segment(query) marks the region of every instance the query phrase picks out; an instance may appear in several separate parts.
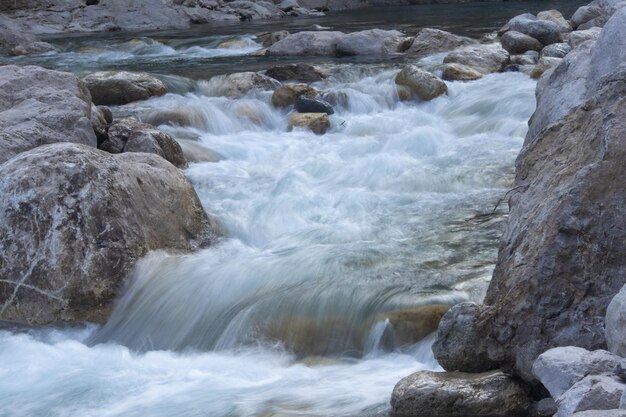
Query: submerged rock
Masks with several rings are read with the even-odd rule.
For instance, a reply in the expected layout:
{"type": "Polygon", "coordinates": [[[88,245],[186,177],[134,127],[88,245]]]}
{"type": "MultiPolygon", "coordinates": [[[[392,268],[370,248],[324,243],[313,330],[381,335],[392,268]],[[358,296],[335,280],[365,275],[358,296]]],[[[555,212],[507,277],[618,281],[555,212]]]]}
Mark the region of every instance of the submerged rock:
{"type": "Polygon", "coordinates": [[[264,73],[268,76],[279,81],[295,81],[307,83],[324,80],[327,76],[311,65],[305,64],[288,64],[286,65],[281,65],[270,68],[264,73]]]}
{"type": "Polygon", "coordinates": [[[454,49],[467,43],[464,38],[442,30],[429,28],[425,28],[420,30],[412,42],[410,46],[406,51],[407,55],[414,57],[421,57],[440,52],[442,52],[454,49]]]}
{"type": "Polygon", "coordinates": [[[295,127],[304,128],[312,131],[312,132],[320,135],[325,133],[330,127],[330,120],[326,113],[295,113],[291,115],[287,126],[291,129],[295,127]]]}
{"type": "Polygon", "coordinates": [[[199,109],[192,107],[181,107],[181,108],[161,110],[152,110],[141,114],[141,121],[154,126],[167,125],[173,126],[194,127],[202,129],[206,129],[208,124],[205,116],[199,109]]]}
{"type": "Polygon", "coordinates": [[[334,110],[331,105],[323,100],[310,98],[305,95],[299,95],[295,101],[295,109],[300,113],[325,113],[329,115],[334,114],[334,110]]]}
{"type": "Polygon", "coordinates": [[[182,150],[185,159],[189,162],[199,163],[204,162],[217,162],[224,159],[222,155],[206,147],[194,140],[177,138],[176,139],[182,150]]]}
{"type": "Polygon", "coordinates": [[[45,69],[33,66],[20,67],[11,65],[0,66],[0,136],[0,164],[20,153],[42,145],[61,142],[73,142],[96,147],[97,141],[91,121],[91,98],[84,84],[73,74],[45,69]]]}
{"type": "Polygon", "coordinates": [[[426,101],[431,100],[443,94],[447,93],[447,87],[444,81],[429,72],[422,69],[414,65],[408,65],[401,70],[395,77],[395,82],[397,85],[407,87],[410,91],[412,95],[426,101]]]}
{"type": "Polygon", "coordinates": [[[440,373],[436,372],[423,371],[411,375],[401,380],[394,388],[391,399],[392,417],[462,417],[466,416],[479,417],[527,417],[530,407],[530,401],[523,387],[517,382],[502,372],[494,372],[479,374],[473,374],[453,372],[440,373]]]}
{"type": "Polygon", "coordinates": [[[0,166],[0,194],[12,197],[0,199],[0,246],[3,250],[0,274],[4,279],[0,283],[0,320],[32,325],[68,323],[87,321],[103,322],[107,318],[112,304],[136,261],[152,249],[190,250],[209,243],[214,236],[214,225],[204,212],[193,187],[179,170],[159,156],[141,153],[114,155],[83,145],[65,143],[42,146],[23,153],[0,166]]]}
{"type": "Polygon", "coordinates": [[[617,295],[614,296],[607,309],[605,324],[605,332],[608,349],[612,352],[623,357],[626,357],[626,286],[624,286],[617,295]]]}
{"type": "Polygon", "coordinates": [[[433,304],[416,307],[390,311],[381,314],[374,318],[372,322],[379,322],[388,320],[393,330],[394,342],[392,348],[408,346],[415,344],[437,330],[441,317],[450,309],[450,305],[438,304],[433,304]]]}
{"type": "Polygon", "coordinates": [[[167,88],[161,80],[146,73],[133,73],[125,71],[117,72],[104,71],[91,74],[82,78],[90,92],[94,103],[100,105],[119,105],[141,100],[145,100],[151,97],[163,95],[167,93],[167,88]]]}
{"type": "Polygon", "coordinates": [[[301,96],[305,96],[313,99],[319,94],[315,89],[306,84],[284,84],[277,88],[272,96],[272,104],[276,107],[285,107],[296,104],[297,99],[301,96]]]}

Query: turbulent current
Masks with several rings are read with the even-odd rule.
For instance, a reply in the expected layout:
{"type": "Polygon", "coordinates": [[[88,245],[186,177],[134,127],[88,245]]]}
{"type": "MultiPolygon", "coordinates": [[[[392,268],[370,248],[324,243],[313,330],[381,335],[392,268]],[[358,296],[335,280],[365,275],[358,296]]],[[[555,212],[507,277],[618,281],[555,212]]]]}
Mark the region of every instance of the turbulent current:
{"type": "MultiPolygon", "coordinates": [[[[220,223],[225,236],[216,246],[191,254],[152,253],[141,261],[107,325],[74,329],[0,330],[0,416],[167,416],[357,416],[384,410],[395,382],[414,371],[439,368],[430,351],[431,335],[416,343],[406,341],[392,327],[397,317],[424,314],[435,306],[482,298],[493,268],[515,159],[534,108],[534,82],[520,73],[493,74],[472,82],[448,82],[449,94],[429,102],[399,102],[393,79],[401,63],[324,62],[330,77],[313,85],[336,104],[330,132],[321,136],[302,130],[287,131],[288,111],[271,106],[271,92],[254,91],[237,99],[214,96],[210,77],[164,77],[175,93],[113,109],[116,116],[170,110],[191,115],[192,127],[161,126],[170,134],[219,161],[191,163],[186,172],[207,211],[220,223]]],[[[145,40],[103,50],[79,49],[79,45],[41,61],[83,68],[98,60],[106,67],[131,58],[185,59],[248,54],[260,46],[247,34],[225,52],[212,44],[205,47],[145,40]]],[[[443,57],[434,55],[418,64],[434,70],[443,57]]]]}

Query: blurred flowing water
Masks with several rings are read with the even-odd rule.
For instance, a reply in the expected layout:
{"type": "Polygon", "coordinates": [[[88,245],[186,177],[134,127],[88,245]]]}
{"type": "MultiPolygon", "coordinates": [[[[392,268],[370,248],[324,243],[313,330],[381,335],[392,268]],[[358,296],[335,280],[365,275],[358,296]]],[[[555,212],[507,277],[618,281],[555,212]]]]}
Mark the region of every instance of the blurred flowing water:
{"type": "MultiPolygon", "coordinates": [[[[449,94],[428,102],[399,102],[393,79],[402,63],[380,59],[315,59],[331,76],[313,85],[335,104],[331,131],[320,137],[304,130],[287,131],[288,110],[271,106],[271,92],[253,91],[237,99],[213,95],[216,74],[271,67],[267,57],[249,55],[261,47],[254,28],[273,29],[273,24],[228,26],[220,34],[189,32],[58,39],[62,52],[46,56],[8,59],[5,63],[31,63],[83,73],[103,68],[143,69],[159,75],[171,88],[165,96],[113,108],[114,114],[144,116],[164,110],[188,116],[191,126],[160,126],[179,140],[220,158],[218,162],[192,163],[185,173],[194,185],[205,208],[222,225],[226,236],[214,247],[188,255],[153,253],[142,259],[107,325],[68,329],[0,329],[0,416],[344,416],[373,415],[386,409],[393,384],[413,371],[439,368],[430,351],[433,336],[404,344],[393,321],[400,317],[422,318],[427,328],[432,308],[467,300],[481,301],[491,274],[506,212],[506,203],[493,210],[512,184],[513,164],[534,108],[534,81],[519,73],[492,74],[474,82],[448,82],[449,94]]],[[[484,17],[474,14],[468,20],[477,24],[458,31],[471,35],[493,27],[517,12],[518,3],[498,3],[498,13],[484,17]]],[[[442,10],[439,27],[456,27],[460,13],[445,19],[444,10],[494,10],[495,5],[460,5],[456,8],[409,8],[414,11],[442,10]]],[[[322,19],[288,21],[285,25],[337,24],[353,15],[341,14],[322,19]]],[[[394,26],[386,15],[378,21],[363,13],[360,28],[394,26]]],[[[417,63],[436,72],[443,56],[435,55],[417,63]]],[[[408,19],[398,17],[402,29],[407,30],[408,19]]]]}

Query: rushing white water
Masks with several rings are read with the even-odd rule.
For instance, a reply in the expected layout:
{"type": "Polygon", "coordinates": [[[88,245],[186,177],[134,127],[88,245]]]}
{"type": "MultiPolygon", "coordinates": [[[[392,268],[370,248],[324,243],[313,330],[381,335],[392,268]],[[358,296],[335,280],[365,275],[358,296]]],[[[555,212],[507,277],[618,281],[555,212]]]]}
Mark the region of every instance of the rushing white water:
{"type": "Polygon", "coordinates": [[[106,326],[77,331],[0,332],[0,416],[352,416],[386,405],[394,384],[403,376],[420,369],[438,369],[429,348],[431,339],[389,351],[387,314],[421,306],[481,298],[492,269],[501,226],[500,215],[484,223],[472,220],[476,214],[489,213],[510,183],[512,166],[534,107],[534,82],[519,73],[494,74],[470,83],[449,82],[449,94],[429,102],[399,102],[392,79],[398,68],[350,65],[334,67],[334,77],[314,85],[337,105],[330,132],[320,137],[304,130],[287,131],[288,110],[275,110],[270,103],[271,92],[253,92],[239,99],[206,96],[201,88],[185,95],[171,94],[115,110],[121,113],[174,109],[193,116],[193,127],[164,126],[173,136],[192,139],[224,156],[221,162],[192,164],[186,172],[207,211],[217,218],[227,235],[217,246],[189,255],[151,254],[139,264],[132,282],[106,326]]]}

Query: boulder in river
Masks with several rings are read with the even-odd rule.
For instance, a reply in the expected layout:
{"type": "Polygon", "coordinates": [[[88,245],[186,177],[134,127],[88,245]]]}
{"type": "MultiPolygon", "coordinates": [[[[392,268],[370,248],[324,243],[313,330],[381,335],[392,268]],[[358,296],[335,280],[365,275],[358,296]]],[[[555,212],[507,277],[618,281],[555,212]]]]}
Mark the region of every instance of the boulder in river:
{"type": "Polygon", "coordinates": [[[286,37],[290,34],[288,31],[275,31],[277,32],[266,33],[258,36],[262,41],[262,45],[267,48],[286,37]]]}
{"type": "Polygon", "coordinates": [[[73,74],[31,66],[22,67],[10,65],[0,66],[0,133],[3,137],[0,141],[0,164],[20,153],[41,145],[62,142],[73,142],[95,147],[97,142],[91,121],[91,100],[89,92],[83,83],[73,74]]]}
{"type": "Polygon", "coordinates": [[[264,74],[279,81],[294,81],[308,83],[322,80],[326,78],[326,75],[311,65],[305,64],[288,64],[284,65],[280,65],[269,68],[264,74]]]}
{"type": "Polygon", "coordinates": [[[608,348],[612,352],[623,357],[626,357],[626,285],[615,295],[608,306],[605,321],[605,332],[608,348]]]}
{"type": "Polygon", "coordinates": [[[319,94],[315,89],[306,84],[283,84],[275,90],[272,96],[272,104],[276,107],[285,107],[294,105],[299,97],[304,95],[305,96],[314,99],[319,94]]]}
{"type": "Polygon", "coordinates": [[[543,75],[546,72],[551,69],[556,67],[562,62],[562,58],[543,56],[539,60],[535,67],[530,74],[531,78],[537,79],[543,75]]]}
{"type": "Polygon", "coordinates": [[[226,75],[222,75],[213,77],[207,82],[202,80],[199,84],[202,91],[206,94],[212,96],[240,97],[253,90],[272,90],[281,84],[278,81],[264,75],[254,72],[242,72],[226,75]]]}
{"type": "Polygon", "coordinates": [[[571,51],[572,47],[567,43],[555,43],[544,47],[541,51],[541,56],[544,57],[563,58],[571,51]]]}
{"type": "Polygon", "coordinates": [[[107,71],[103,71],[90,74],[83,79],[91,94],[94,103],[98,105],[119,105],[141,100],[145,100],[151,97],[163,95],[167,93],[167,88],[161,80],[146,73],[136,73],[124,71],[119,72],[107,71]]]}
{"type": "Polygon", "coordinates": [[[304,31],[291,34],[277,42],[268,48],[267,55],[294,55],[303,56],[307,55],[322,56],[332,56],[336,54],[336,45],[345,34],[337,31],[304,31]]]}
{"type": "Polygon", "coordinates": [[[394,348],[413,345],[426,337],[436,331],[441,318],[449,309],[450,305],[440,304],[434,304],[389,311],[378,315],[372,321],[379,322],[388,320],[393,330],[394,340],[394,348]]]}
{"type": "Polygon", "coordinates": [[[198,108],[189,106],[190,107],[181,107],[169,109],[147,111],[141,114],[141,121],[154,126],[167,125],[172,126],[193,127],[201,129],[206,129],[208,125],[205,115],[198,108]]]}
{"type": "Polygon", "coordinates": [[[37,54],[51,52],[57,50],[54,46],[46,42],[41,41],[31,34],[26,25],[21,24],[10,17],[6,15],[0,15],[0,47],[8,50],[10,55],[20,55],[37,54]]]}
{"type": "Polygon", "coordinates": [[[511,30],[503,34],[501,38],[502,47],[511,54],[521,54],[529,50],[540,51],[542,50],[543,46],[539,41],[532,37],[516,31],[511,30]]]}
{"type": "Polygon", "coordinates": [[[550,10],[542,11],[537,14],[537,18],[540,20],[545,20],[550,21],[554,23],[558,26],[560,31],[563,33],[571,32],[572,28],[571,24],[565,19],[561,13],[557,10],[550,10]]]}
{"type": "Polygon", "coordinates": [[[591,3],[592,4],[585,5],[578,8],[570,20],[572,25],[574,29],[578,29],[582,25],[595,19],[603,17],[604,13],[601,7],[595,4],[591,3]]]}
{"type": "Polygon", "coordinates": [[[324,134],[330,127],[330,119],[326,113],[295,113],[290,116],[288,124],[289,128],[292,129],[296,127],[301,128],[305,128],[319,135],[324,134]]]}
{"type": "Polygon", "coordinates": [[[407,87],[414,96],[426,101],[431,100],[443,94],[447,93],[447,87],[444,81],[431,73],[420,68],[414,65],[407,65],[395,76],[395,83],[400,86],[407,87]]]}
{"type": "Polygon", "coordinates": [[[171,136],[152,126],[138,121],[132,118],[116,120],[108,129],[108,138],[99,148],[111,153],[141,152],[157,154],[178,167],[186,167],[186,162],[181,147],[171,136]]]}
{"type": "Polygon", "coordinates": [[[569,45],[573,48],[575,48],[581,44],[585,42],[590,40],[595,41],[599,38],[601,32],[601,28],[597,27],[595,27],[585,30],[577,30],[569,34],[567,41],[569,45]]]}
{"type": "Polygon", "coordinates": [[[560,26],[552,21],[539,19],[535,16],[527,14],[513,17],[507,24],[509,30],[520,32],[529,36],[539,41],[544,46],[562,41],[561,30],[560,26]]]}
{"type": "Polygon", "coordinates": [[[407,55],[414,57],[421,57],[440,52],[442,52],[454,49],[465,44],[466,40],[464,38],[442,30],[429,28],[423,28],[418,33],[413,40],[410,46],[406,51],[407,55]]]}
{"type": "Polygon", "coordinates": [[[84,145],[62,143],[43,146],[24,152],[0,166],[0,194],[12,197],[0,199],[0,247],[4,248],[0,267],[0,320],[32,325],[68,323],[87,321],[103,322],[107,318],[112,304],[137,260],[151,250],[163,249],[187,251],[210,243],[216,234],[216,226],[206,215],[191,184],[178,169],[159,156],[141,153],[114,155],[84,145]]]}
{"type": "Polygon", "coordinates": [[[442,80],[450,80],[467,81],[476,80],[482,78],[483,74],[477,71],[470,67],[461,64],[453,63],[443,64],[442,71],[442,80]]]}
{"type": "Polygon", "coordinates": [[[463,47],[448,54],[444,59],[444,64],[451,63],[455,63],[464,65],[474,69],[484,75],[495,72],[500,72],[509,61],[510,57],[508,52],[502,48],[499,44],[493,44],[489,45],[475,45],[463,47]]]}
{"type": "Polygon", "coordinates": [[[334,114],[334,110],[330,104],[323,100],[310,98],[305,95],[300,95],[296,98],[295,105],[295,110],[301,113],[325,113],[329,115],[334,114]]]}
{"type": "Polygon", "coordinates": [[[350,33],[339,37],[336,46],[336,54],[343,56],[368,55],[385,55],[397,53],[403,40],[401,32],[394,30],[372,29],[350,33]]]}
{"type": "Polygon", "coordinates": [[[441,373],[437,372],[424,371],[415,373],[403,379],[397,383],[393,391],[391,401],[391,417],[454,417],[458,416],[487,417],[526,417],[530,409],[531,403],[527,394],[522,385],[507,375],[499,371],[479,374],[452,372],[441,373]]]}

